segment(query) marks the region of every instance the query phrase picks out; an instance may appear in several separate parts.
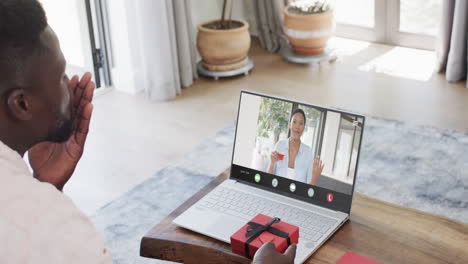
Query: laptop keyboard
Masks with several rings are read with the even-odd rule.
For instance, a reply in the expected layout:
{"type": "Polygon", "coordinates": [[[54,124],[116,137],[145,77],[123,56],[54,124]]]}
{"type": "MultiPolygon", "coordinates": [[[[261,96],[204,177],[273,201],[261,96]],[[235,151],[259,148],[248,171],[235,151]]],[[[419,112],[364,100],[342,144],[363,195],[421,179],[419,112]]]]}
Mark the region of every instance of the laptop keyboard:
{"type": "Polygon", "coordinates": [[[300,237],[315,242],[319,240],[329,229],[336,226],[337,220],[312,212],[300,209],[296,207],[286,205],[267,199],[232,189],[223,187],[219,187],[201,201],[200,205],[209,209],[243,218],[247,221],[251,219],[260,213],[272,217],[278,217],[283,221],[300,227],[300,237]]]}

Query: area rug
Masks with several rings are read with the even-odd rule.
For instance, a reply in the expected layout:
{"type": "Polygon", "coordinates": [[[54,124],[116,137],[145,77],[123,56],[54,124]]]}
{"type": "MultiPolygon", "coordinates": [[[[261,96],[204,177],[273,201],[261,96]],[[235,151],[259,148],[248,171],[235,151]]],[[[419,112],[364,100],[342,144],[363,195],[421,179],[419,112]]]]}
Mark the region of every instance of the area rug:
{"type": "MultiPolygon", "coordinates": [[[[366,122],[356,185],[356,191],[363,193],[382,200],[448,217],[468,224],[468,134],[431,127],[413,125],[398,121],[369,117],[366,122]]],[[[158,172],[154,176],[97,211],[92,220],[105,235],[107,244],[113,255],[114,263],[168,263],[139,257],[139,246],[141,237],[168,214],[230,165],[235,124],[231,123],[214,135],[204,141],[184,157],[158,172]]]]}

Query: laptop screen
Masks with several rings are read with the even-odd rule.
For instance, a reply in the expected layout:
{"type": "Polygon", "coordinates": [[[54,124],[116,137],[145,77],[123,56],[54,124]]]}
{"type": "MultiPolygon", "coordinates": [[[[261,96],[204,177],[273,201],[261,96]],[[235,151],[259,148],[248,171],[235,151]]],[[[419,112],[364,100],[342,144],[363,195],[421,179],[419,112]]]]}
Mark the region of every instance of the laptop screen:
{"type": "Polygon", "coordinates": [[[241,94],[231,172],[231,177],[255,186],[331,209],[349,213],[351,207],[364,123],[364,117],[359,115],[307,104],[271,97],[243,91],[241,94]]]}

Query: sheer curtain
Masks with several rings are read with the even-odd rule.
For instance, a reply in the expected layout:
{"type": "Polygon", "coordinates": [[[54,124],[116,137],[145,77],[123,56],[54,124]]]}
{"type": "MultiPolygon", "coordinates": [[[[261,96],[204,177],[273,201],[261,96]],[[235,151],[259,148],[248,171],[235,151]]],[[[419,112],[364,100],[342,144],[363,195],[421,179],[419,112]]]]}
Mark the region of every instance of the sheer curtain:
{"type": "Polygon", "coordinates": [[[196,67],[196,56],[195,39],[192,27],[191,9],[189,0],[179,0],[175,1],[169,0],[138,0],[133,3],[136,5],[134,17],[137,21],[135,29],[137,38],[133,41],[139,41],[135,46],[139,50],[135,51],[135,56],[134,61],[137,66],[136,72],[143,80],[138,81],[149,98],[153,100],[162,101],[169,100],[174,98],[181,93],[181,88],[192,85],[193,79],[197,78],[196,67]]]}
{"type": "Polygon", "coordinates": [[[281,43],[286,40],[282,37],[283,35],[282,24],[283,14],[283,10],[287,1],[285,0],[254,0],[253,4],[258,33],[261,46],[267,50],[271,52],[277,52],[281,47],[281,43]]]}
{"type": "Polygon", "coordinates": [[[443,0],[442,18],[441,25],[437,41],[437,47],[438,71],[441,72],[445,71],[446,75],[446,79],[450,82],[454,82],[466,79],[468,74],[467,72],[468,60],[468,1],[464,0],[443,0]]]}

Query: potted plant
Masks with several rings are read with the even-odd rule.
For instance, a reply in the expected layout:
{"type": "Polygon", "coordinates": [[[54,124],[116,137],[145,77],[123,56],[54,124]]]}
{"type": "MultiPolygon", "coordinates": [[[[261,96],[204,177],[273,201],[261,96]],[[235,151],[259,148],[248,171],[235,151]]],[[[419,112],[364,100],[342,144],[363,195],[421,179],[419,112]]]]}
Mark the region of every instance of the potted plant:
{"type": "Polygon", "coordinates": [[[291,2],[284,10],[284,30],[293,50],[297,53],[307,55],[315,55],[323,52],[327,42],[333,32],[334,28],[333,11],[327,1],[307,0],[291,2]]]}
{"type": "Polygon", "coordinates": [[[204,67],[211,71],[227,71],[239,68],[247,64],[248,59],[247,55],[250,48],[250,41],[249,26],[247,22],[242,20],[233,20],[232,18],[233,0],[231,2],[229,14],[229,18],[226,19],[227,4],[227,0],[224,0],[222,10],[221,19],[217,20],[208,21],[198,25],[197,44],[197,48],[202,58],[204,67]]]}

